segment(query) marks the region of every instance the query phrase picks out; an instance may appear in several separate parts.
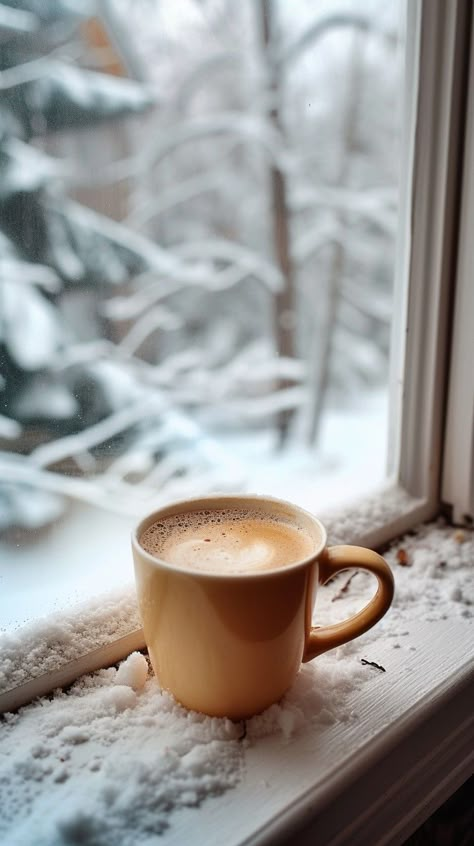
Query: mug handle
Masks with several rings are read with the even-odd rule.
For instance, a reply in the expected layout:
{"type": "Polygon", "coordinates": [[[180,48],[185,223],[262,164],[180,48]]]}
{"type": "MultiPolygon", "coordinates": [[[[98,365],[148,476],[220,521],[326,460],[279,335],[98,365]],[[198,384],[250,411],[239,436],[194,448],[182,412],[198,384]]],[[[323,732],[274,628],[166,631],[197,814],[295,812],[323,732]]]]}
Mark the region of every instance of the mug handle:
{"type": "Polygon", "coordinates": [[[302,662],[309,661],[327,651],[358,637],[378,622],[390,607],[394,591],[394,581],[392,573],[386,561],[374,551],[358,546],[341,545],[325,548],[319,560],[319,583],[324,584],[337,573],[349,569],[358,569],[367,571],[376,576],[378,583],[376,594],[363,609],[345,621],[322,627],[312,627],[307,637],[302,662]]]}

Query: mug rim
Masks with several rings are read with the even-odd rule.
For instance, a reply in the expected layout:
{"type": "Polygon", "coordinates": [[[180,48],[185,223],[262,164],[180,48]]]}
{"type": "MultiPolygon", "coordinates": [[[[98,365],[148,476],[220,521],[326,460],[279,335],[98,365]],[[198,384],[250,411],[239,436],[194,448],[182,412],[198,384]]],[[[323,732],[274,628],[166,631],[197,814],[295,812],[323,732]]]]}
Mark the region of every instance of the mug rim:
{"type": "Polygon", "coordinates": [[[151,565],[177,574],[208,579],[240,580],[273,578],[278,575],[306,566],[317,560],[327,545],[327,532],[322,522],[313,514],[300,506],[283,499],[262,494],[215,493],[202,496],[198,496],[175,500],[155,509],[144,516],[135,527],[131,536],[133,550],[144,558],[151,565]],[[166,512],[171,509],[170,517],[174,509],[183,506],[183,510],[192,504],[202,506],[189,509],[193,511],[212,509],[212,504],[218,501],[222,502],[225,509],[225,503],[231,503],[237,501],[252,503],[261,508],[265,503],[274,504],[290,511],[296,516],[300,514],[318,529],[320,536],[320,542],[309,556],[283,566],[268,570],[240,573],[215,572],[178,566],[148,552],[143,547],[139,541],[139,537],[146,528],[159,518],[160,512],[166,512]]]}

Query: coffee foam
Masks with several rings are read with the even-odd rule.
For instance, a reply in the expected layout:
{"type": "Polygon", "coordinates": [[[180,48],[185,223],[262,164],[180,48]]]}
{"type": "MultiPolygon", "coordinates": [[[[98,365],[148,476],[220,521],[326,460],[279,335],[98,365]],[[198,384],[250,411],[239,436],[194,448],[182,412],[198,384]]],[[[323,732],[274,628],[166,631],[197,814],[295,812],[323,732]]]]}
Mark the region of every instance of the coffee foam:
{"type": "Polygon", "coordinates": [[[148,553],[169,563],[186,569],[234,574],[264,571],[280,568],[307,558],[314,550],[315,544],[311,536],[289,518],[271,515],[254,510],[228,508],[220,510],[205,510],[172,515],[155,522],[142,533],[139,542],[148,553]]]}

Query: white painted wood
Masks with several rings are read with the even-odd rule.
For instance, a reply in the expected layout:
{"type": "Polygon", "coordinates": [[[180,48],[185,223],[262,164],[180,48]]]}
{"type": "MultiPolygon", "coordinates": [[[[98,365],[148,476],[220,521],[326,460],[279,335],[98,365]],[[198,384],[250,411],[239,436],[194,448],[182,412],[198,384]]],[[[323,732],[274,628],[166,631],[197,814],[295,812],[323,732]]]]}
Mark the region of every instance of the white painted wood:
{"type": "Polygon", "coordinates": [[[469,43],[469,3],[464,0],[418,0],[408,4],[408,85],[413,95],[406,109],[413,123],[406,130],[413,133],[406,141],[405,199],[401,202],[406,214],[396,295],[405,302],[396,304],[404,316],[404,326],[395,320],[394,358],[392,373],[392,425],[391,468],[406,491],[413,496],[425,498],[436,510],[439,492],[450,326],[450,312],[454,289],[454,265],[456,257],[458,216],[465,110],[465,74],[469,43]]]}
{"type": "Polygon", "coordinates": [[[474,764],[474,628],[467,623],[445,621],[434,623],[414,623],[405,648],[394,650],[388,641],[377,643],[377,658],[386,668],[386,674],[375,673],[353,699],[354,720],[333,726],[304,729],[288,742],[274,737],[256,741],[244,752],[244,773],[240,785],[222,796],[207,802],[197,811],[184,810],[175,816],[169,830],[162,837],[162,846],[180,846],[191,841],[198,846],[285,846],[313,844],[329,846],[399,846],[472,772],[474,764]]]}
{"type": "MultiPolygon", "coordinates": [[[[469,81],[467,130],[464,155],[463,192],[460,227],[460,237],[457,272],[455,309],[453,326],[446,440],[443,469],[442,499],[453,507],[453,517],[456,522],[468,522],[474,518],[474,280],[473,275],[474,259],[474,59],[471,58],[469,81]]],[[[471,57],[474,57],[474,24],[471,29],[471,57]]]]}
{"type": "Polygon", "coordinates": [[[405,338],[407,327],[407,316],[412,236],[412,192],[415,157],[415,147],[419,82],[419,68],[421,13],[421,4],[417,2],[405,4],[406,14],[405,39],[405,60],[402,135],[401,140],[398,227],[393,294],[393,308],[391,328],[389,387],[389,407],[387,473],[394,478],[398,477],[402,444],[401,433],[402,429],[403,385],[405,358],[405,338]]]}

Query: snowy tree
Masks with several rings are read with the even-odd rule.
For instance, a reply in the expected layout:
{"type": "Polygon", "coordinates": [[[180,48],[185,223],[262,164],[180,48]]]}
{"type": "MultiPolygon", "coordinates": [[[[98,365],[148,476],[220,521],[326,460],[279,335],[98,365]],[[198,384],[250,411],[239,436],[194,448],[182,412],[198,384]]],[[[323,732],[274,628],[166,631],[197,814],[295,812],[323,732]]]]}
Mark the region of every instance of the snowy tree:
{"type": "Polygon", "coordinates": [[[399,68],[395,1],[385,4],[348,0],[340,11],[331,0],[286,4],[277,0],[182,0],[178,3],[11,0],[0,4],[1,65],[0,76],[0,424],[3,523],[42,524],[60,508],[59,493],[124,510],[143,510],[159,488],[177,496],[194,490],[195,479],[214,488],[231,479],[228,444],[246,432],[267,429],[280,450],[297,438],[315,449],[323,413],[330,403],[342,405],[386,378],[396,211],[399,68]],[[85,60],[77,46],[83,20],[110,6],[125,21],[122,36],[135,31],[151,77],[147,85],[105,73],[85,60]],[[85,133],[93,126],[109,129],[122,116],[140,115],[140,127],[131,129],[133,154],[88,168],[83,155],[85,133]],[[93,199],[125,185],[124,216],[93,199]],[[58,154],[53,142],[65,134],[76,139],[76,159],[58,154]]]}
{"type": "MultiPolygon", "coordinates": [[[[114,287],[150,266],[144,254],[127,243],[118,227],[112,232],[98,216],[70,201],[65,191],[69,175],[67,163],[52,158],[30,143],[58,131],[80,129],[148,108],[152,100],[144,86],[70,64],[61,57],[61,46],[72,37],[84,15],[91,12],[92,4],[27,0],[0,4],[1,65],[0,86],[0,435],[7,447],[29,453],[37,445],[93,425],[116,409],[105,376],[91,361],[62,372],[57,365],[75,340],[74,331],[63,312],[62,302],[65,291],[114,287]]],[[[29,511],[16,506],[28,498],[6,486],[0,488],[2,522],[27,520],[29,511]]]]}
{"type": "Polygon", "coordinates": [[[164,339],[165,351],[177,352],[186,345],[190,311],[201,344],[215,334],[221,302],[232,311],[232,339],[222,353],[230,359],[239,348],[258,339],[265,341],[279,391],[272,418],[278,417],[283,436],[297,415],[298,430],[311,445],[317,442],[321,416],[328,403],[351,403],[359,390],[381,382],[386,378],[397,206],[399,102],[401,72],[397,3],[377,4],[355,0],[338,9],[333,2],[286,4],[272,0],[235,4],[224,1],[204,4],[186,3],[185,26],[175,24],[172,10],[162,35],[156,32],[156,78],[166,93],[144,153],[146,164],[128,223],[192,259],[220,261],[223,274],[240,281],[221,299],[214,297],[212,309],[189,303],[189,291],[169,295],[174,309],[183,316],[183,328],[164,339]],[[293,361],[296,380],[275,375],[278,360],[293,361]],[[264,261],[273,272],[273,285],[261,287],[260,269],[264,261]],[[235,265],[241,248],[246,248],[246,279],[235,265]]]}

